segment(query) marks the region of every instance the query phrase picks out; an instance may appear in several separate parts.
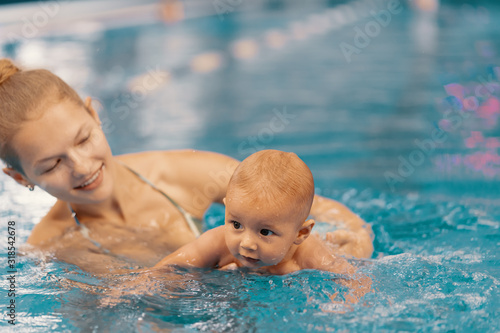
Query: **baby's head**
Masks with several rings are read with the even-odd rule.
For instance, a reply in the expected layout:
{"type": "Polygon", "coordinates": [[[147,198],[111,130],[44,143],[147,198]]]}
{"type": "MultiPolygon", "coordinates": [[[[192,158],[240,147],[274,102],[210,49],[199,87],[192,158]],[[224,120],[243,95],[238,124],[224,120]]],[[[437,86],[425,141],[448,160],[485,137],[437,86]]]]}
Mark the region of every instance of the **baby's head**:
{"type": "Polygon", "coordinates": [[[42,116],[44,110],[58,103],[65,101],[69,101],[79,106],[84,106],[83,102],[76,92],[57,76],[46,70],[29,70],[25,71],[18,68],[8,59],[0,59],[0,159],[17,171],[23,173],[18,154],[11,145],[11,139],[19,129],[25,121],[36,119],[42,116]]]}
{"type": "Polygon", "coordinates": [[[312,174],[308,167],[296,154],[284,152],[276,150],[264,150],[253,154],[244,160],[236,169],[229,183],[226,198],[226,200],[231,199],[233,195],[237,193],[238,197],[242,197],[247,201],[246,204],[261,207],[271,207],[280,211],[293,212],[299,221],[303,222],[308,216],[313,201],[314,193],[314,182],[312,174]]]}
{"type": "Polygon", "coordinates": [[[226,244],[231,254],[247,267],[254,268],[278,265],[291,259],[297,248],[309,235],[314,224],[313,220],[307,220],[314,196],[314,184],[312,174],[304,162],[294,154],[273,150],[265,150],[254,154],[243,161],[236,169],[229,183],[225,199],[226,209],[225,236],[226,244]]]}

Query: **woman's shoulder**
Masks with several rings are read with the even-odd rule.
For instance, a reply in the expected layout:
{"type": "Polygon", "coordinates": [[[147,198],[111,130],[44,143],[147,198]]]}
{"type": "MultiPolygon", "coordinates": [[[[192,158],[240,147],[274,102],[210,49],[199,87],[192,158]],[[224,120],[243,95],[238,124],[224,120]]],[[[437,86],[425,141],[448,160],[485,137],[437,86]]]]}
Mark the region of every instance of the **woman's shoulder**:
{"type": "Polygon", "coordinates": [[[154,163],[164,162],[169,160],[173,160],[179,158],[186,158],[194,152],[193,150],[172,150],[170,151],[147,151],[141,152],[131,153],[120,155],[114,155],[118,160],[126,164],[131,167],[150,166],[154,165],[154,163]]]}
{"type": "Polygon", "coordinates": [[[33,229],[27,241],[31,245],[39,246],[43,245],[52,239],[63,235],[67,229],[75,225],[75,223],[67,204],[59,199],[54,206],[49,211],[33,229]]]}
{"type": "Polygon", "coordinates": [[[177,177],[184,174],[188,175],[197,170],[199,171],[205,169],[223,170],[227,169],[232,175],[232,172],[239,162],[231,157],[223,154],[213,152],[188,149],[183,150],[159,151],[151,151],[119,155],[116,158],[130,167],[145,175],[149,174],[153,175],[158,173],[162,174],[166,172],[177,177]]]}
{"type": "Polygon", "coordinates": [[[236,160],[226,155],[219,153],[208,151],[189,149],[183,149],[181,150],[157,151],[149,151],[125,154],[115,156],[117,159],[125,163],[134,164],[142,163],[147,164],[151,162],[157,162],[160,160],[169,161],[175,161],[179,159],[188,161],[191,160],[227,160],[236,161],[236,160]]]}

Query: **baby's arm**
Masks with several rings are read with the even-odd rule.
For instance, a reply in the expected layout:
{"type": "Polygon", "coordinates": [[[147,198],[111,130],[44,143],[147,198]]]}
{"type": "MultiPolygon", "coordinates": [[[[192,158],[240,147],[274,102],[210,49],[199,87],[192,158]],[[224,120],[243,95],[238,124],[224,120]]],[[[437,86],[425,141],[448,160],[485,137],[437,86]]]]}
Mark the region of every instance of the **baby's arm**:
{"type": "Polygon", "coordinates": [[[187,244],[180,248],[176,251],[167,256],[152,268],[159,268],[170,265],[177,265],[187,267],[212,268],[216,268],[223,257],[226,256],[228,251],[225,243],[224,232],[224,226],[221,226],[207,231],[194,241],[187,244]]]}
{"type": "Polygon", "coordinates": [[[221,258],[227,258],[228,249],[225,243],[224,232],[224,226],[204,232],[200,237],[180,248],[176,251],[164,258],[151,269],[145,269],[137,271],[137,275],[129,280],[119,284],[116,288],[112,288],[107,292],[107,296],[102,300],[102,304],[108,306],[112,306],[123,301],[123,296],[129,294],[134,294],[161,293],[163,289],[162,285],[157,283],[163,278],[168,280],[170,286],[184,288],[185,281],[176,274],[174,270],[170,270],[169,265],[177,265],[187,267],[214,268],[219,265],[221,258]]]}

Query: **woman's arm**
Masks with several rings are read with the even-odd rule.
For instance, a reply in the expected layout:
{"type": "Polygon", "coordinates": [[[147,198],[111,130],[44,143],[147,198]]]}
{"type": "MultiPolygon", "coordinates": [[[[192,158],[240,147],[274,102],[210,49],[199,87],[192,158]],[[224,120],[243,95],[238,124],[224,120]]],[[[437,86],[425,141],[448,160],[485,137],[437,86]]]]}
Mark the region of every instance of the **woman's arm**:
{"type": "Polygon", "coordinates": [[[314,199],[310,214],[317,221],[332,223],[340,227],[342,229],[327,233],[327,240],[333,244],[337,253],[343,255],[351,256],[359,258],[371,258],[373,251],[373,233],[370,225],[363,220],[342,204],[331,199],[316,195],[314,199]]]}
{"type": "Polygon", "coordinates": [[[123,155],[118,158],[135,169],[173,197],[175,201],[190,213],[197,217],[201,218],[208,207],[214,202],[221,203],[225,195],[229,181],[239,161],[228,156],[212,152],[192,150],[180,150],[176,151],[161,151],[140,153],[140,155],[123,155]]]}
{"type": "MultiPolygon", "coordinates": [[[[333,272],[342,274],[344,276],[339,279],[339,283],[349,288],[349,293],[344,296],[346,303],[356,303],[367,293],[372,291],[372,282],[371,278],[363,274],[357,272],[356,268],[349,263],[348,263],[346,259],[336,256],[332,264],[326,269],[333,272]]],[[[332,297],[332,301],[334,301],[334,294],[332,297]]]]}
{"type": "MultiPolygon", "coordinates": [[[[349,293],[344,295],[345,303],[357,303],[361,297],[372,290],[371,288],[372,282],[371,278],[363,274],[358,272],[356,267],[349,263],[346,259],[336,255],[332,249],[320,239],[318,235],[312,235],[299,247],[300,253],[298,258],[302,269],[314,269],[332,272],[340,275],[338,282],[349,289],[349,293]]],[[[335,299],[336,294],[331,296],[334,303],[338,303],[335,299]]]]}
{"type": "MultiPolygon", "coordinates": [[[[145,173],[146,178],[157,179],[174,187],[169,192],[179,204],[192,214],[200,218],[213,202],[221,203],[226,194],[228,183],[234,171],[240,162],[228,156],[213,152],[189,150],[181,150],[179,151],[153,152],[141,153],[139,159],[137,155],[128,157],[124,156],[119,157],[126,163],[133,164],[139,170],[153,169],[151,176],[145,173]],[[131,157],[134,159],[129,161],[125,160],[131,157]],[[176,193],[175,188],[182,189],[176,193]]],[[[373,250],[372,240],[373,236],[370,226],[346,207],[340,203],[333,200],[316,195],[311,210],[311,214],[315,220],[332,223],[344,228],[327,234],[327,239],[336,247],[339,254],[361,258],[367,258],[371,257],[373,250]]]]}
{"type": "MultiPolygon", "coordinates": [[[[171,152],[166,156],[167,162],[175,160],[175,168],[178,177],[176,179],[189,189],[189,199],[184,205],[189,211],[202,216],[206,209],[214,202],[221,203],[226,194],[228,183],[239,161],[225,155],[211,152],[199,151],[180,151],[171,152]]],[[[341,229],[327,234],[327,240],[333,244],[338,254],[362,258],[370,258],[373,252],[373,234],[370,226],[358,216],[342,204],[333,200],[316,195],[311,210],[311,214],[315,220],[337,224],[341,229]]]]}
{"type": "Polygon", "coordinates": [[[42,219],[39,223],[36,224],[27,240],[27,243],[34,246],[41,247],[45,245],[50,246],[54,246],[50,240],[63,236],[68,229],[75,226],[75,223],[68,208],[67,204],[58,200],[56,203],[42,219]]]}

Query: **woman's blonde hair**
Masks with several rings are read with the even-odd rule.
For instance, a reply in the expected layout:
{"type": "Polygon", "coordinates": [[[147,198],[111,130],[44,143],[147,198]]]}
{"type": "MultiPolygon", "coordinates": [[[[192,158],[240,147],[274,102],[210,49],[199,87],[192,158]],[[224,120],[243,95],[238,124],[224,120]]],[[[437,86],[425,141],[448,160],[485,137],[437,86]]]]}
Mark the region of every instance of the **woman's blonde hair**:
{"type": "Polygon", "coordinates": [[[25,121],[34,119],[42,115],[42,111],[53,105],[65,100],[71,101],[83,106],[83,102],[76,92],[62,80],[57,76],[47,70],[42,69],[32,70],[22,70],[15,66],[11,60],[7,59],[0,59],[0,157],[5,163],[19,172],[23,173],[18,156],[11,145],[11,139],[25,121]]]}
{"type": "Polygon", "coordinates": [[[236,189],[249,196],[257,202],[247,202],[254,205],[258,202],[268,202],[280,209],[292,209],[305,220],[309,214],[314,196],[314,182],[312,174],[308,167],[296,154],[275,150],[263,150],[251,155],[241,162],[234,172],[229,183],[227,193],[236,189]]]}

